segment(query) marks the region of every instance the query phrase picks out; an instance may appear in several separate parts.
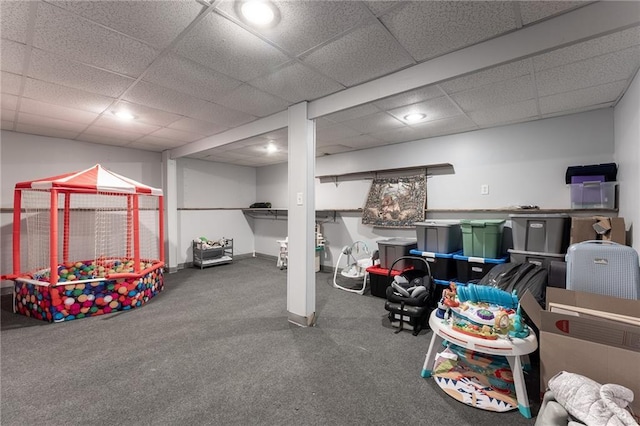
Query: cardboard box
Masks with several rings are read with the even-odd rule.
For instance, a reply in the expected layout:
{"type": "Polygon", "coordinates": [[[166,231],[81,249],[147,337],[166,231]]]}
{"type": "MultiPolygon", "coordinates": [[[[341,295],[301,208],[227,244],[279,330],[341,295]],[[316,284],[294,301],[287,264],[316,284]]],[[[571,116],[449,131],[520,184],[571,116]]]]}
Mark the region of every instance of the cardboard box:
{"type": "Polygon", "coordinates": [[[595,216],[591,217],[572,217],[571,223],[570,240],[570,245],[584,241],[593,240],[606,240],[616,242],[622,244],[626,244],[626,232],[624,218],[620,217],[612,217],[595,216]]]}
{"type": "Polygon", "coordinates": [[[632,390],[636,396],[632,405],[634,412],[640,412],[640,329],[640,300],[622,299],[590,293],[576,292],[557,288],[547,287],[547,309],[543,309],[528,291],[521,299],[521,306],[539,329],[540,371],[540,381],[541,391],[547,389],[548,380],[561,371],[568,371],[588,377],[601,384],[612,383],[624,386],[632,390]],[[617,315],[631,317],[623,321],[618,319],[617,315]],[[559,309],[553,306],[564,305],[567,309],[559,309]]]}

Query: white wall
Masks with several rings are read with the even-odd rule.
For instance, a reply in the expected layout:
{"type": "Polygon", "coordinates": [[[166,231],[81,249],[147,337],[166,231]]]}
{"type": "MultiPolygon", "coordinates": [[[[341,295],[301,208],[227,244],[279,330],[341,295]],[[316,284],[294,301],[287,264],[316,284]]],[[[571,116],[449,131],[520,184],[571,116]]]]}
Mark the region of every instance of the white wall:
{"type": "MultiPolygon", "coordinates": [[[[0,141],[0,182],[1,194],[0,233],[1,245],[0,274],[12,273],[12,216],[14,188],[16,183],[85,169],[99,163],[108,169],[154,187],[162,187],[162,158],[160,153],[32,135],[2,130],[0,141]]],[[[178,264],[192,261],[191,241],[201,235],[215,240],[223,237],[234,238],[234,253],[239,254],[252,254],[254,250],[253,223],[238,209],[248,206],[255,201],[255,190],[256,172],[254,168],[229,165],[185,158],[177,160],[178,216],[178,251],[179,255],[178,264]]]]}
{"type": "MultiPolygon", "coordinates": [[[[496,209],[520,205],[536,205],[544,209],[570,209],[570,194],[565,182],[565,173],[568,166],[609,162],[614,162],[613,109],[603,109],[578,114],[423,140],[318,158],[316,164],[316,175],[327,175],[451,162],[456,173],[429,177],[428,182],[428,209],[496,209]],[[486,183],[490,188],[490,195],[480,195],[480,185],[486,183]]],[[[375,249],[375,240],[393,237],[415,237],[415,231],[375,228],[361,224],[359,214],[339,214],[337,221],[324,223],[323,232],[329,245],[324,264],[332,266],[342,247],[356,240],[363,240],[375,249]]],[[[316,179],[316,210],[363,208],[371,180],[320,183],[316,179]]],[[[259,200],[272,202],[273,206],[286,207],[286,164],[258,168],[256,196],[259,200]]],[[[276,255],[277,247],[272,235],[264,239],[259,233],[266,232],[267,224],[256,225],[256,252],[276,255]]],[[[464,213],[448,213],[447,217],[464,218],[464,213]]]]}
{"type": "Polygon", "coordinates": [[[636,75],[627,92],[614,109],[615,159],[619,167],[618,175],[619,189],[619,215],[625,218],[626,226],[632,230],[631,235],[632,245],[636,250],[640,250],[640,155],[640,73],[636,75]]]}
{"type": "Polygon", "coordinates": [[[113,146],[94,144],[63,139],[31,135],[3,130],[0,134],[0,206],[2,210],[0,217],[0,234],[2,258],[0,262],[0,274],[8,274],[12,272],[12,233],[13,219],[12,214],[15,183],[82,170],[100,164],[110,170],[151,186],[160,188],[162,184],[161,154],[152,152],[113,146]]]}
{"type": "Polygon", "coordinates": [[[192,240],[203,236],[215,241],[223,237],[234,239],[234,254],[254,254],[254,239],[251,219],[245,216],[238,208],[248,208],[255,200],[256,168],[237,166],[187,158],[181,158],[176,161],[178,197],[178,232],[179,236],[178,265],[192,261],[191,244],[192,240]]]}

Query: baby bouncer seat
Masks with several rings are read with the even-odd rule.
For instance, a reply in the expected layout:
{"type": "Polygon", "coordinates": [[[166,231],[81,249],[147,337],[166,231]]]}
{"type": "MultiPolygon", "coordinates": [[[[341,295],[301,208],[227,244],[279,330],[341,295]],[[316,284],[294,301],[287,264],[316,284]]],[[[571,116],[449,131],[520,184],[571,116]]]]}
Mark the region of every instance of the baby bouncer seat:
{"type": "Polygon", "coordinates": [[[385,305],[391,325],[398,328],[397,333],[405,329],[413,331],[413,335],[417,336],[424,326],[431,311],[435,305],[435,283],[431,275],[430,267],[427,261],[421,257],[404,256],[395,260],[389,269],[388,278],[391,284],[386,291],[387,300],[385,305]],[[391,274],[394,266],[401,261],[413,263],[414,267],[406,270],[392,278],[391,274]]]}
{"type": "Polygon", "coordinates": [[[372,255],[367,245],[362,241],[356,241],[350,245],[343,247],[338,258],[334,269],[333,286],[336,288],[361,295],[365,292],[368,274],[365,269],[373,265],[372,255]],[[344,266],[342,260],[345,259],[344,266]]]}

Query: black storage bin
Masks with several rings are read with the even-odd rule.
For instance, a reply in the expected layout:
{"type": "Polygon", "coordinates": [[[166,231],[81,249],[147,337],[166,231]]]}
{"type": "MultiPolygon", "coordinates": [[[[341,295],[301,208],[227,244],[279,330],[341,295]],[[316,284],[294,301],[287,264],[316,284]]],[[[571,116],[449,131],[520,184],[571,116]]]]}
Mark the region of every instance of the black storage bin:
{"type": "Polygon", "coordinates": [[[577,176],[604,176],[605,182],[615,182],[617,178],[617,167],[616,163],[605,163],[601,164],[573,166],[568,167],[565,176],[565,184],[572,184],[572,177],[577,176]]]}
{"type": "Polygon", "coordinates": [[[481,280],[487,273],[487,272],[497,265],[502,264],[507,262],[507,258],[494,259],[488,258],[469,257],[458,255],[454,255],[453,258],[455,259],[457,268],[457,281],[461,283],[467,283],[474,280],[481,280]]]}

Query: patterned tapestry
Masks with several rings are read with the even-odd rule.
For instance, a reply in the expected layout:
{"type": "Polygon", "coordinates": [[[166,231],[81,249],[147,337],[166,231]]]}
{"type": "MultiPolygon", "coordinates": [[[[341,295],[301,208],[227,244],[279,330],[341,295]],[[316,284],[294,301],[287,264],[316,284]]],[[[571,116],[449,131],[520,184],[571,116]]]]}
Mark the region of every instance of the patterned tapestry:
{"type": "Polygon", "coordinates": [[[426,174],[406,177],[388,178],[377,178],[373,180],[362,216],[362,223],[379,227],[400,228],[413,227],[414,222],[424,221],[426,204],[426,174]]]}

